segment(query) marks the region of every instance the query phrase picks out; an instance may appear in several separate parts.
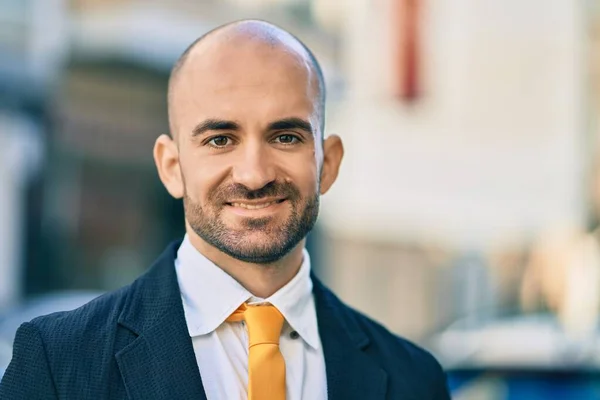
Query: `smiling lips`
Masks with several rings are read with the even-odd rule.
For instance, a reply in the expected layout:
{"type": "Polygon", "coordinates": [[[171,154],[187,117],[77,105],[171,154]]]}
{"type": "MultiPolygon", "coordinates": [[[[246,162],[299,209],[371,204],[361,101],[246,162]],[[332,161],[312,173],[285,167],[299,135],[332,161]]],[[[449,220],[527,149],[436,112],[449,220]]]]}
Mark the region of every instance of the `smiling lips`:
{"type": "Polygon", "coordinates": [[[282,203],[286,199],[276,199],[276,200],[257,202],[232,202],[227,204],[234,207],[249,210],[258,210],[266,208],[275,204],[282,203]]]}

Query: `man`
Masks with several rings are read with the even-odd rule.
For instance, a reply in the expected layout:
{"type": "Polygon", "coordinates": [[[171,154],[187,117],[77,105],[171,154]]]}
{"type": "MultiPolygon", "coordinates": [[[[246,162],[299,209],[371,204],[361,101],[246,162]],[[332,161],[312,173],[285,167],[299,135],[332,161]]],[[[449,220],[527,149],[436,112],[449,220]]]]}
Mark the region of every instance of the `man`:
{"type": "Polygon", "coordinates": [[[183,200],[187,233],[183,241],[170,245],[148,271],[128,287],[101,297],[74,311],[49,315],[22,325],[16,335],[13,358],[0,387],[1,399],[290,399],[391,399],[436,400],[449,398],[442,369],[432,356],[343,304],[310,273],[310,259],[304,248],[305,238],[317,219],[320,195],[327,192],[336,179],[343,154],[341,139],[335,135],[323,140],[325,89],[320,67],[308,49],[289,33],[262,21],[242,21],[222,26],[194,42],[174,67],[169,85],[169,115],[172,134],[158,137],[153,153],[159,175],[170,195],[183,200]]]}

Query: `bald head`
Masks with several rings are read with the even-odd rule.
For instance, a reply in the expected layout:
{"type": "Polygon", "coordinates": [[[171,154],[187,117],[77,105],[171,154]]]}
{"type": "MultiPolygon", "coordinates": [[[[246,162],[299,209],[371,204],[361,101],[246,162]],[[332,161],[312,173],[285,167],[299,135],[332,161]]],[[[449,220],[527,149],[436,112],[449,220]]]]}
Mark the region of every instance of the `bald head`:
{"type": "MultiPolygon", "coordinates": [[[[243,20],[220,26],[198,38],[187,48],[174,65],[169,80],[168,94],[170,130],[172,135],[176,135],[178,128],[174,109],[175,105],[175,94],[185,86],[186,70],[205,67],[211,63],[226,69],[234,63],[245,63],[249,54],[265,58],[264,69],[269,68],[267,58],[289,64],[291,69],[303,70],[306,75],[306,79],[318,118],[318,127],[322,136],[324,126],[325,86],[323,74],[320,66],[313,53],[298,39],[288,32],[272,24],[257,20],[243,20]]],[[[204,93],[197,93],[199,97],[204,93]]],[[[213,78],[218,79],[218,75],[213,78]]]]}
{"type": "Polygon", "coordinates": [[[226,266],[244,262],[239,267],[255,275],[261,270],[247,264],[264,264],[278,274],[289,266],[290,276],[280,275],[286,283],[296,272],[303,255],[304,239],[316,221],[320,195],[327,192],[336,179],[343,152],[342,140],[334,134],[323,139],[323,114],[325,93],[321,71],[311,52],[295,37],[283,30],[265,22],[250,20],[226,25],[210,32],[194,42],[183,54],[173,69],[169,84],[169,120],[173,137],[163,134],[157,138],[153,154],[161,179],[172,196],[183,199],[186,221],[186,231],[197,250],[210,252],[212,260],[226,271],[226,266]]]}

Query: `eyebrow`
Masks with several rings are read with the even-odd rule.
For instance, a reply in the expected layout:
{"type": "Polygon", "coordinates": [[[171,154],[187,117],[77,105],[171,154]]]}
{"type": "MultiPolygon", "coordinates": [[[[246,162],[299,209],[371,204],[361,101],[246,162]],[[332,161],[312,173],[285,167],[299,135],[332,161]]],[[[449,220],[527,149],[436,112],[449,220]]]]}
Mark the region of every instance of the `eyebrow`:
{"type": "Polygon", "coordinates": [[[198,124],[192,131],[192,136],[195,137],[200,136],[204,134],[209,131],[226,131],[239,130],[240,127],[238,123],[231,121],[215,119],[207,119],[198,124]]]}
{"type": "MultiPolygon", "coordinates": [[[[240,129],[240,125],[233,121],[214,119],[208,119],[199,123],[192,131],[192,136],[195,137],[200,136],[210,131],[235,131],[240,129]]],[[[307,121],[301,118],[291,117],[275,121],[269,124],[267,129],[270,131],[278,131],[298,129],[314,135],[313,126],[307,121]]]]}
{"type": "Polygon", "coordinates": [[[268,126],[268,130],[272,131],[289,130],[298,129],[308,132],[306,133],[315,134],[312,125],[307,121],[303,119],[295,117],[289,117],[291,118],[286,118],[273,122],[268,126]]]}

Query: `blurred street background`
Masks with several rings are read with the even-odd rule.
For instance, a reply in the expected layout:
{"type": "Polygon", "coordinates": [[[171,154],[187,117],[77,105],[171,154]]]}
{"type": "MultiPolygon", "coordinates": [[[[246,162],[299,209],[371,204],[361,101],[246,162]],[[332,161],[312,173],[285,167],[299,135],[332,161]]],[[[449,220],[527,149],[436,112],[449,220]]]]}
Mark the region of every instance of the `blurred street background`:
{"type": "Polygon", "coordinates": [[[172,63],[195,38],[223,23],[243,18],[261,18],[282,26],[303,40],[322,63],[328,88],[326,133],[340,134],[347,149],[339,180],[323,199],[319,222],[309,241],[315,272],[346,302],[380,321],[391,330],[427,347],[445,364],[455,399],[600,399],[600,229],[600,124],[600,0],[0,0],[0,376],[10,357],[10,346],[17,324],[43,313],[75,307],[103,292],[128,284],[146,269],[169,241],[183,235],[182,204],[170,198],[157,177],[151,153],[155,137],[167,131],[166,83],[172,63]]]}

